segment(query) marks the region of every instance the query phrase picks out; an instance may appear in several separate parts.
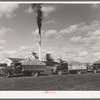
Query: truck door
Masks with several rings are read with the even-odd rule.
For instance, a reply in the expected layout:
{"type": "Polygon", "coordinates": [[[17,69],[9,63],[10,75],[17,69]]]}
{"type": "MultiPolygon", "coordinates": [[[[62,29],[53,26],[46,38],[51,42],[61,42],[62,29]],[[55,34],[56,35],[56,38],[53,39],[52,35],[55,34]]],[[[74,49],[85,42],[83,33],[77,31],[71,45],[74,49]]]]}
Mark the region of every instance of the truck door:
{"type": "Polygon", "coordinates": [[[96,65],[97,71],[100,71],[100,64],[98,64],[96,65]]]}
{"type": "Polygon", "coordinates": [[[62,68],[64,72],[67,72],[68,70],[68,64],[66,62],[64,65],[63,63],[63,68],[62,68]]]}
{"type": "Polygon", "coordinates": [[[19,74],[21,73],[22,67],[20,63],[16,63],[14,67],[14,73],[19,74]]]}

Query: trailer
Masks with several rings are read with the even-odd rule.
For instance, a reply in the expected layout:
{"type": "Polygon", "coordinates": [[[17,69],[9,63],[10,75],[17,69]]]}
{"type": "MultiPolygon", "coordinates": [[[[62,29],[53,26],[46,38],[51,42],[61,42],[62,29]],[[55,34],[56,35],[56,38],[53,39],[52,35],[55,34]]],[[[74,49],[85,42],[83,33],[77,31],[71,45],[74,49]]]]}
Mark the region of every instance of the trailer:
{"type": "Polygon", "coordinates": [[[57,65],[53,67],[52,72],[54,74],[62,75],[64,73],[70,73],[74,72],[75,73],[80,74],[84,72],[85,74],[87,71],[87,66],[85,64],[79,63],[74,64],[76,63],[70,63],[64,62],[64,63],[57,65]]]}
{"type": "MultiPolygon", "coordinates": [[[[39,75],[40,73],[46,70],[46,65],[44,63],[40,62],[42,64],[35,64],[37,63],[33,64],[31,60],[29,64],[29,60],[28,63],[12,63],[11,66],[7,66],[2,68],[0,72],[0,73],[3,77],[7,78],[11,76],[22,75],[30,75],[34,77],[40,76],[39,75]]],[[[26,62],[25,60],[24,62],[26,62]]]]}

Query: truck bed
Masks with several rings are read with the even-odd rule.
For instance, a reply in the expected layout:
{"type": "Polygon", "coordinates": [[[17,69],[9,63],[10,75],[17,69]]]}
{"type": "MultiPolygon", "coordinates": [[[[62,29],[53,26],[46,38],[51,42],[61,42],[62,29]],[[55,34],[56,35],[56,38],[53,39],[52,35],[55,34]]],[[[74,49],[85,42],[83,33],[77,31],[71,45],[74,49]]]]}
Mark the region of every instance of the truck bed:
{"type": "Polygon", "coordinates": [[[44,65],[22,65],[22,71],[45,71],[46,70],[46,66],[44,65]]]}

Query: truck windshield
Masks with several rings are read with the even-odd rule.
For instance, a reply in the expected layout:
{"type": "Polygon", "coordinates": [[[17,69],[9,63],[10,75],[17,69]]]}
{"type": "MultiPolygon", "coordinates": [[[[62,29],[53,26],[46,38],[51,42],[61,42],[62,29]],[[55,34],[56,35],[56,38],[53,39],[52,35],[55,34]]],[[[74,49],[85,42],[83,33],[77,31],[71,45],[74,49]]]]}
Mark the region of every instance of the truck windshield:
{"type": "Polygon", "coordinates": [[[15,63],[15,66],[21,66],[21,63],[15,63]]]}
{"type": "Polygon", "coordinates": [[[14,63],[11,63],[11,67],[14,67],[14,63]]]}
{"type": "Polygon", "coordinates": [[[12,67],[16,66],[14,67],[19,66],[22,64],[18,63],[11,63],[11,67],[12,67]]]}

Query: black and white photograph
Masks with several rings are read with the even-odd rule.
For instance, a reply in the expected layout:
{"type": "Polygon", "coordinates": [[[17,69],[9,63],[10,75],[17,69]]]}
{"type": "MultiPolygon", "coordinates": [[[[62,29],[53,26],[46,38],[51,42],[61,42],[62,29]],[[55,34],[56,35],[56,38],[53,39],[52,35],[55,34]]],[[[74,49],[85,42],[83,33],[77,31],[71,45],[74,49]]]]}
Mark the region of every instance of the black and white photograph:
{"type": "Polygon", "coordinates": [[[100,3],[38,3],[34,2],[30,3],[6,2],[0,2],[0,91],[44,91],[45,94],[54,94],[58,91],[100,91],[100,3]]]}

